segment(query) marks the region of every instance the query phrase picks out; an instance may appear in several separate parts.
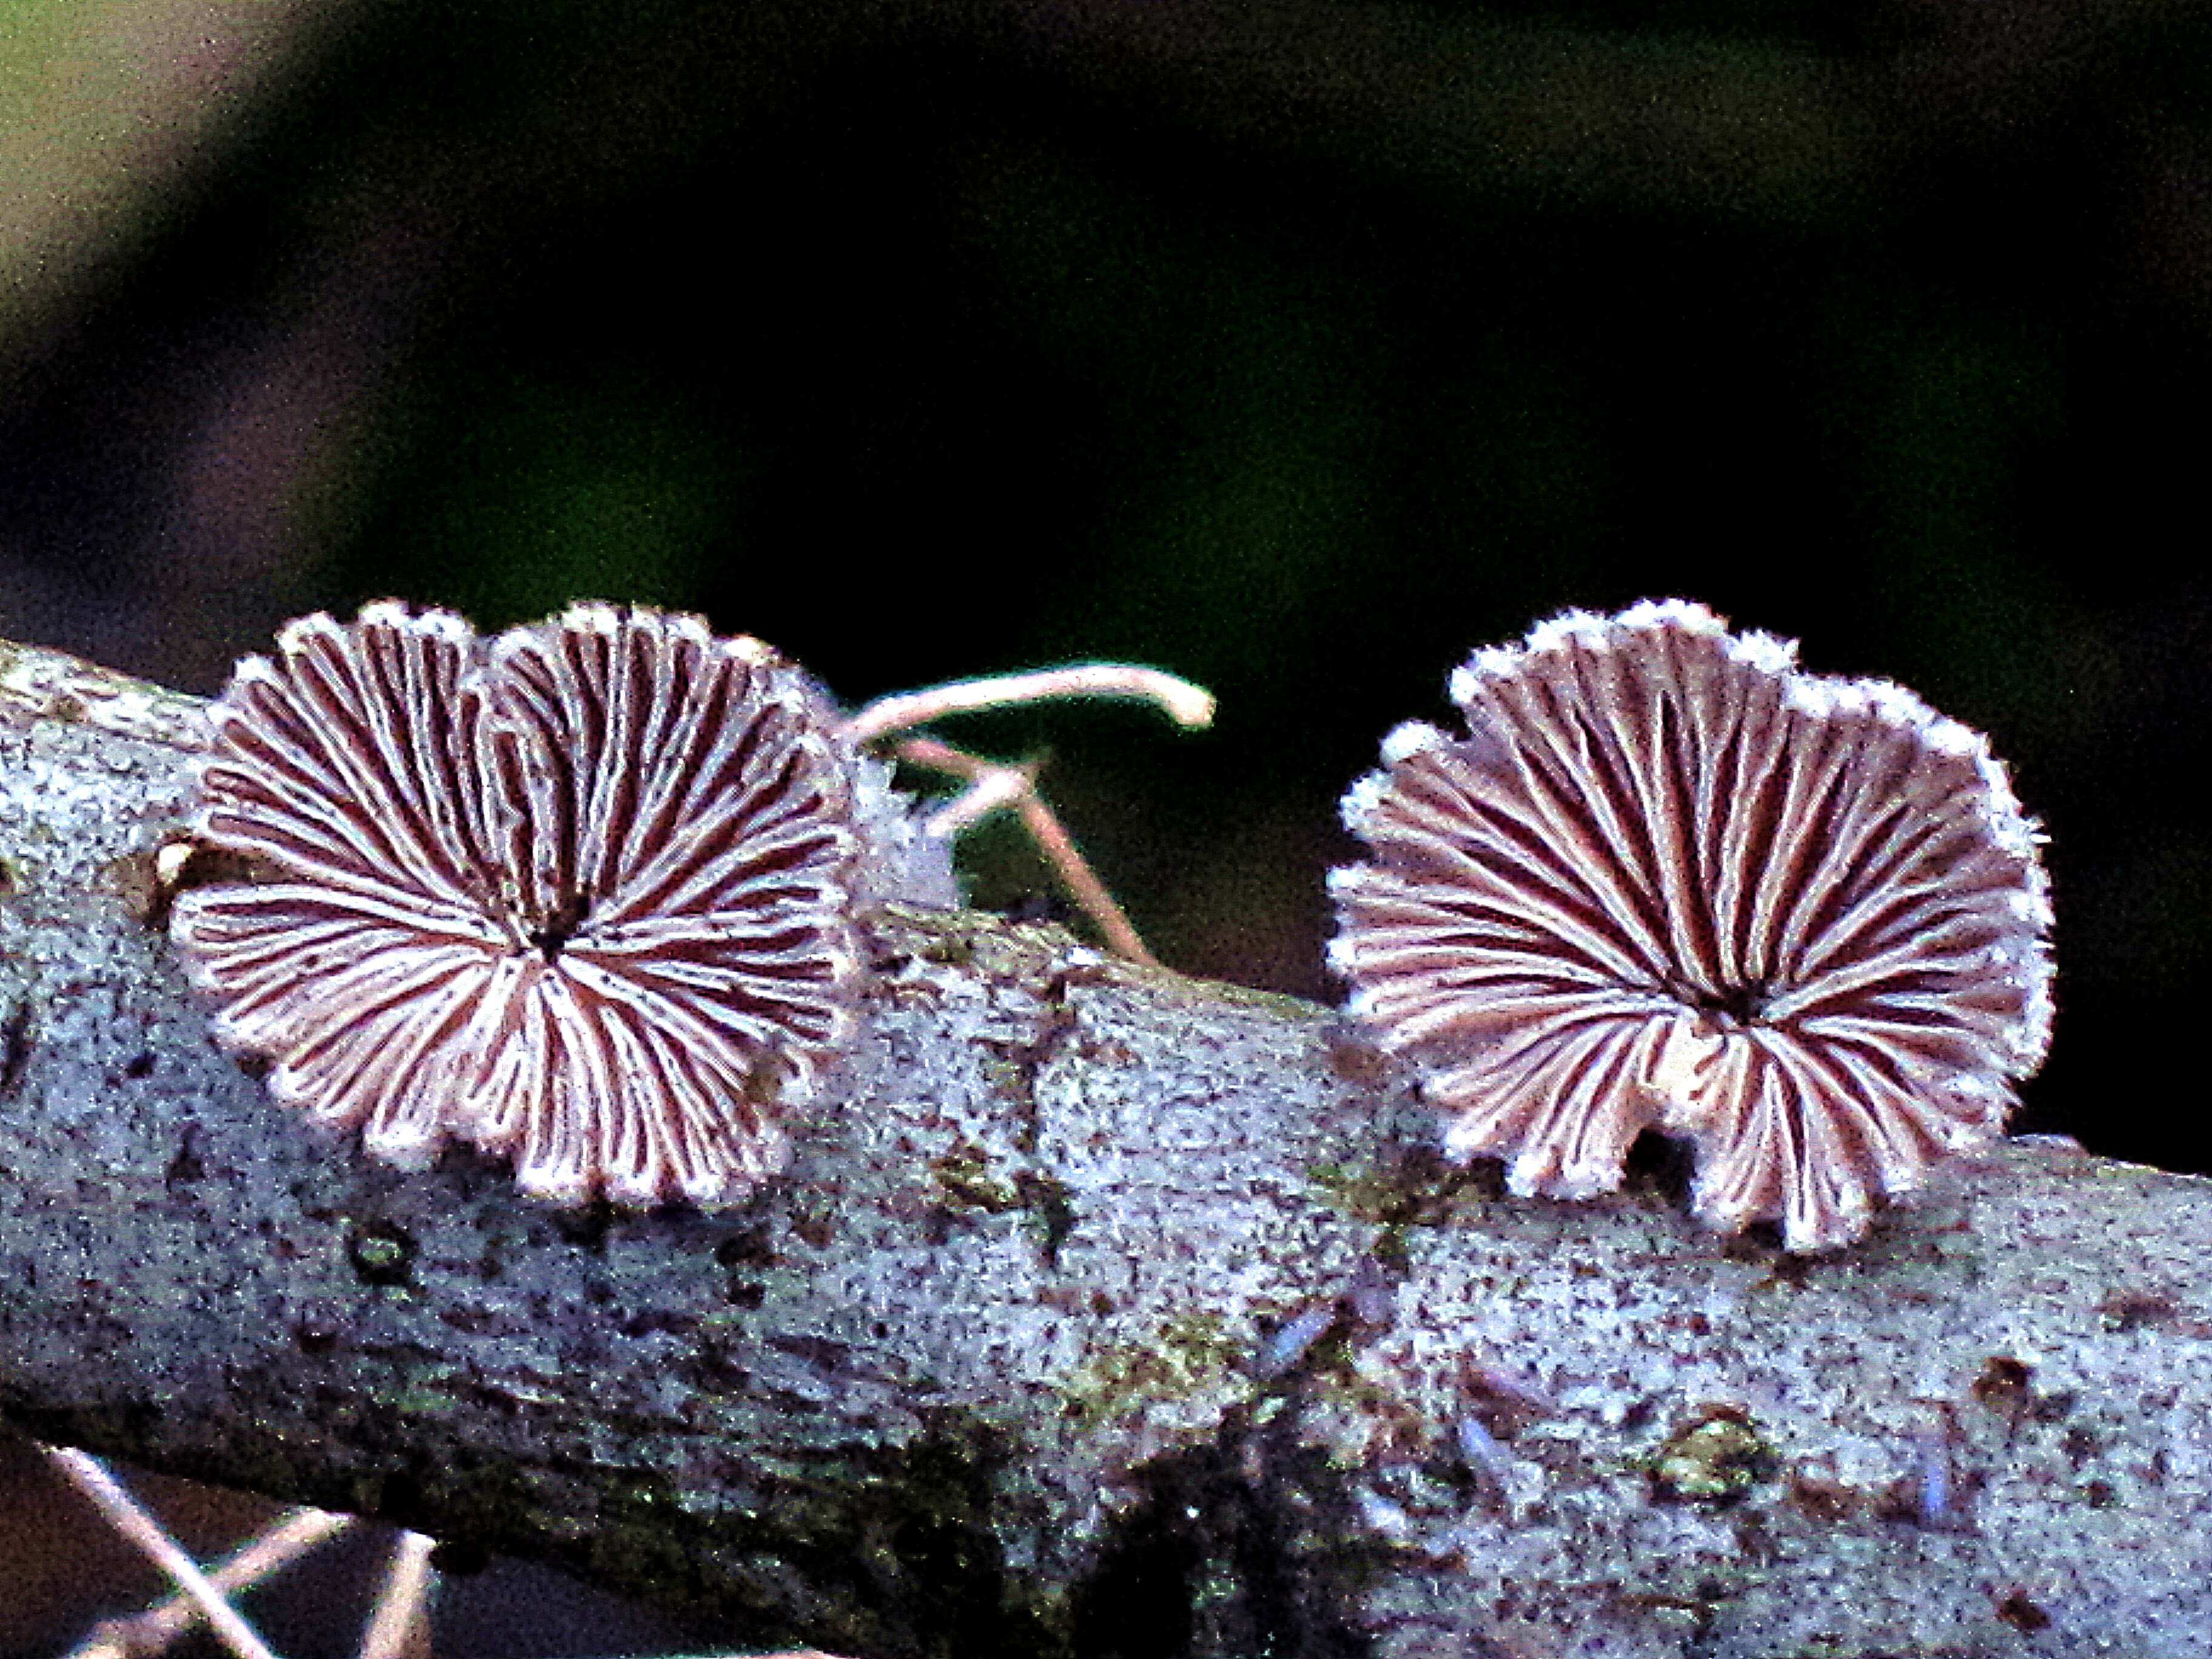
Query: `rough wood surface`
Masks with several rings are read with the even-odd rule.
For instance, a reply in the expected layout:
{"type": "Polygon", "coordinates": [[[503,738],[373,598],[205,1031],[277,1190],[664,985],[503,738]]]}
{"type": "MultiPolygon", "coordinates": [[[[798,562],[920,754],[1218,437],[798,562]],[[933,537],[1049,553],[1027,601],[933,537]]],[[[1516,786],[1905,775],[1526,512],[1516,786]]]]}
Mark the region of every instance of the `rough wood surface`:
{"type": "Polygon", "coordinates": [[[1830,1261],[1701,1235],[1656,1176],[1619,1200],[1573,1207],[1505,1200],[1486,1176],[1438,1168],[1400,1079],[1321,1008],[1108,963],[1060,934],[955,913],[882,917],[866,1037],[786,1183],[753,1206],[720,1215],[559,1215],[517,1203],[497,1169],[457,1153],[422,1176],[374,1169],[267,1104],[256,1081],[212,1045],[161,930],[153,854],[178,825],[198,705],[46,653],[0,647],[0,1409],[44,1437],[566,1563],[611,1585],[713,1613],[732,1641],[812,1643],[854,1656],[1096,1653],[1819,1656],[2212,1653],[2212,1184],[2100,1161],[2057,1144],[2011,1146],[1830,1261]]]}

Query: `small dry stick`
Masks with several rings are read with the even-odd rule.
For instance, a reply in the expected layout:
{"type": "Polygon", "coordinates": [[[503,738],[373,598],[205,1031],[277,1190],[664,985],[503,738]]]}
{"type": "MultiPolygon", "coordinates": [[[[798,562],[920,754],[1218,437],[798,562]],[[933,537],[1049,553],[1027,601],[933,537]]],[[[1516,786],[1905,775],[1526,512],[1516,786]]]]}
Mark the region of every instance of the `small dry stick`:
{"type": "Polygon", "coordinates": [[[269,1648],[159,1522],[93,1456],[72,1449],[46,1447],[46,1455],[64,1477],[91,1501],[116,1530],[152,1559],[193,1602],[215,1633],[238,1659],[276,1659],[269,1648]]]}
{"type": "Polygon", "coordinates": [[[406,1530],[399,1535],[360,1648],[361,1659],[406,1659],[410,1654],[427,1653],[427,1599],[434,1580],[429,1560],[436,1540],[424,1534],[406,1530]]]}
{"type": "Polygon", "coordinates": [[[1005,766],[933,740],[916,738],[894,746],[894,753],[911,764],[948,772],[968,780],[968,787],[955,798],[930,812],[923,826],[925,834],[948,842],[994,811],[1015,804],[1033,790],[1038,769],[1036,762],[1005,766]]]}
{"type": "Polygon", "coordinates": [[[959,680],[916,692],[884,696],[862,708],[841,728],[847,739],[859,745],[956,714],[991,710],[1036,702],[1095,697],[1152,703],[1186,729],[1203,729],[1211,724],[1217,707],[1213,696],[1201,687],[1158,671],[1126,664],[1078,664],[1035,672],[959,680]]]}
{"type": "MultiPolygon", "coordinates": [[[[353,1524],[348,1516],[306,1509],[291,1510],[206,1572],[208,1582],[225,1597],[247,1590],[353,1524]]],[[[104,1622],[68,1659],[152,1659],[201,1623],[201,1608],[187,1595],[179,1592],[136,1616],[104,1622]]]]}
{"type": "Polygon", "coordinates": [[[1035,790],[1033,769],[1000,765],[930,738],[910,738],[894,745],[892,752],[900,761],[968,781],[971,787],[926,821],[925,833],[949,837],[1001,805],[1013,805],[1030,836],[1075,902],[1099,928],[1110,949],[1125,957],[1146,965],[1158,965],[1127,915],[1091,866],[1056,817],[1035,790]]]}
{"type": "MultiPolygon", "coordinates": [[[[1188,730],[1210,726],[1216,705],[1211,692],[1176,677],[1133,665],[1103,663],[1075,665],[1030,673],[957,681],[921,691],[886,696],[866,706],[843,725],[841,733],[854,744],[865,744],[947,715],[1051,700],[1101,698],[1150,702],[1188,730]]],[[[997,763],[930,738],[908,738],[891,749],[900,761],[962,779],[969,787],[929,817],[926,832],[947,840],[995,811],[1012,806],[1070,894],[1117,953],[1143,963],[1158,965],[1133,925],[1035,787],[1035,767],[997,763]]]]}

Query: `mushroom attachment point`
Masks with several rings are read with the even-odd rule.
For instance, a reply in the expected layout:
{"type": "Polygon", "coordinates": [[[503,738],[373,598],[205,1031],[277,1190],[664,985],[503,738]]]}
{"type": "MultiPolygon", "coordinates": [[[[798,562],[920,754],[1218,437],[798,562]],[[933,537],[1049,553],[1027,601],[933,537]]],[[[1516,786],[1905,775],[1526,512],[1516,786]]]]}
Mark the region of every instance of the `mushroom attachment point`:
{"type": "Polygon", "coordinates": [[[272,659],[246,659],[211,710],[211,744],[198,764],[198,842],[245,865],[252,878],[191,888],[177,898],[171,927],[196,982],[216,1000],[216,1033],[231,1048],[268,1057],[276,1097],[330,1126],[360,1131],[365,1151],[399,1167],[424,1168],[450,1137],[511,1158],[524,1192],[557,1203],[731,1203],[781,1170],[787,1154],[781,1110],[804,1098],[848,1036],[857,973],[856,893],[897,890],[882,871],[911,852],[905,816],[884,809],[884,769],[836,736],[835,712],[809,680],[758,641],[715,637],[698,618],[592,603],[486,641],[455,615],[381,603],[345,624],[318,613],[287,625],[272,659]]]}
{"type": "Polygon", "coordinates": [[[1758,632],[1736,635],[1701,605],[1646,601],[1612,617],[1574,611],[1539,624],[1521,645],[1479,650],[1449,682],[1465,735],[1408,724],[1385,738],[1384,767],[1352,787],[1343,817],[1373,856],[1331,875],[1339,923],[1330,963],[1352,986],[1351,1012],[1417,1068],[1455,1158],[1501,1158],[1514,1193],[1579,1199],[1618,1188],[1630,1146],[1646,1129],[1686,1138],[1697,1158],[1692,1206],[1705,1224],[1726,1231],[1773,1219],[1793,1252],[1836,1249],[1863,1233],[1876,1199],[1916,1189],[1936,1160],[1992,1141],[2050,1042],[2051,915],[2039,834],[1984,738],[1889,682],[1815,677],[1796,668],[1795,645],[1758,632]]]}

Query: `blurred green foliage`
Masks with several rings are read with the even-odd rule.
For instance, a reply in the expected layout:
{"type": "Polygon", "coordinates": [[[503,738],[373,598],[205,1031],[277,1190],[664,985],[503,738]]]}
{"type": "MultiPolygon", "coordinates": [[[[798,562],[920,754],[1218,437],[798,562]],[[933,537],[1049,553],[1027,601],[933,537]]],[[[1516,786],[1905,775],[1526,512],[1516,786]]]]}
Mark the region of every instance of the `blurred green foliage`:
{"type": "Polygon", "coordinates": [[[742,487],[744,455],[717,441],[713,422],[656,396],[649,384],[577,384],[570,378],[547,375],[479,390],[485,395],[443,411],[450,422],[418,448],[431,464],[413,473],[408,488],[385,499],[374,543],[375,586],[454,607],[487,626],[503,626],[549,614],[579,597],[611,595],[682,609],[699,603],[698,550],[725,530],[742,487]]]}

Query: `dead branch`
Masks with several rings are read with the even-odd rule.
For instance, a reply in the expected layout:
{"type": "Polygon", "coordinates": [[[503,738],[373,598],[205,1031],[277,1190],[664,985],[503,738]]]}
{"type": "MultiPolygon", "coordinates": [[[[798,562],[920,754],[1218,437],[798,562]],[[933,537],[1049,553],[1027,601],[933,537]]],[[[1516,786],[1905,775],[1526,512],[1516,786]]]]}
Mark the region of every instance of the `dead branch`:
{"type": "Polygon", "coordinates": [[[1805,1261],[1698,1233],[1655,1177],[1621,1200],[1576,1207],[1519,1201],[1431,1161],[1401,1079],[1320,1008],[1106,961],[1060,933],[959,913],[882,916],[866,1039],[784,1184],[727,1214],[558,1214],[517,1203],[498,1169],[458,1153],[422,1176],[373,1168],[267,1104],[256,1081],[214,1047],[167,944],[155,856],[179,821],[198,704],[45,652],[0,645],[0,1408],[40,1437],[570,1565],[607,1583],[715,1615],[732,1640],[873,1655],[1078,1652],[1821,1655],[2212,1652],[2212,1185],[2025,1144],[1967,1171],[1840,1258],[1805,1261]]]}

